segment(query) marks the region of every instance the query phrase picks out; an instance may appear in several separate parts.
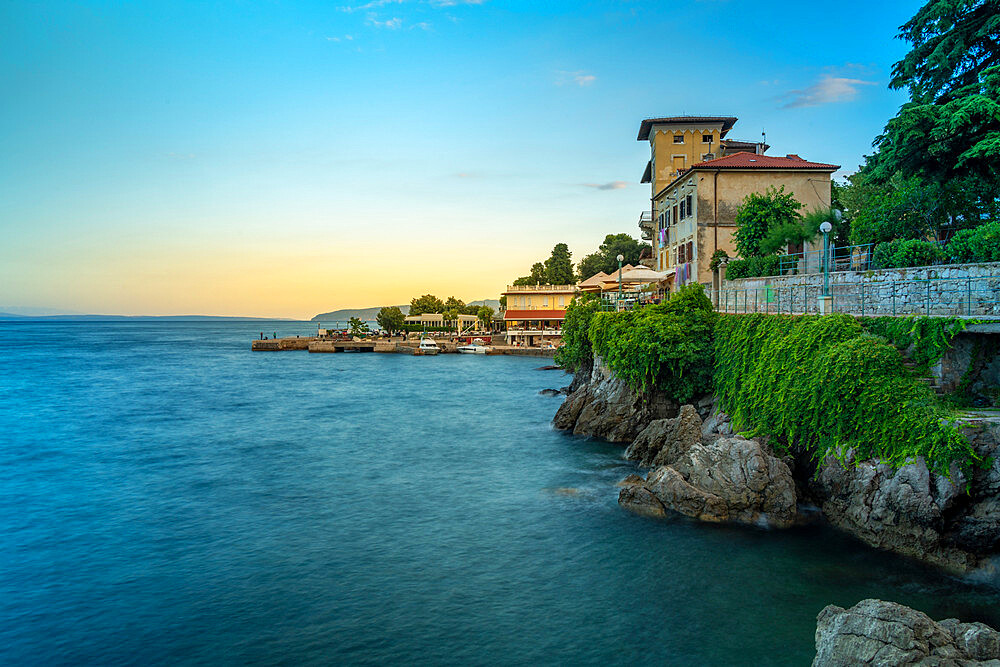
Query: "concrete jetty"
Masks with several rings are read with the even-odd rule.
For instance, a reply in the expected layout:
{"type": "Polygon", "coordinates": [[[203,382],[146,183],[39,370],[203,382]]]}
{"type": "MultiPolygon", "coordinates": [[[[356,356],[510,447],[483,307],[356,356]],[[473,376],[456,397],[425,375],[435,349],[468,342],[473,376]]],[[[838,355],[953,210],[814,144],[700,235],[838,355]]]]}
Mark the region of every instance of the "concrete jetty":
{"type": "MultiPolygon", "coordinates": [[[[419,340],[412,339],[402,340],[374,339],[363,339],[359,341],[347,340],[338,340],[310,336],[306,337],[292,337],[252,340],[251,351],[283,351],[306,350],[311,353],[368,352],[406,354],[414,354],[419,344],[419,340]]],[[[550,358],[554,356],[554,350],[548,349],[499,345],[491,345],[489,355],[528,356],[550,358]]],[[[459,343],[435,338],[443,354],[457,353],[459,343]]]]}

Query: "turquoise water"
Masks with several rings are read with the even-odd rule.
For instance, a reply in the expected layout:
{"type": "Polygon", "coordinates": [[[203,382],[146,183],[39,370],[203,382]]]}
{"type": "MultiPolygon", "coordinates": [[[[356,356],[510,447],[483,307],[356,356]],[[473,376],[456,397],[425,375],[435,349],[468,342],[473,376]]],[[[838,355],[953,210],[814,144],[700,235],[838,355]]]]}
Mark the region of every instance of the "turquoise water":
{"type": "MultiPolygon", "coordinates": [[[[446,355],[432,358],[374,354],[250,353],[249,344],[261,327],[254,323],[0,323],[0,664],[126,663],[394,664],[809,664],[816,615],[825,604],[851,605],[868,596],[899,601],[940,617],[954,616],[1000,625],[1000,596],[995,588],[953,579],[815,526],[782,532],[636,517],[618,508],[615,483],[633,470],[617,446],[570,437],[549,427],[560,400],[537,392],[569,382],[560,371],[539,371],[540,359],[446,355]]],[[[310,333],[309,324],[281,324],[278,333],[310,333]]]]}

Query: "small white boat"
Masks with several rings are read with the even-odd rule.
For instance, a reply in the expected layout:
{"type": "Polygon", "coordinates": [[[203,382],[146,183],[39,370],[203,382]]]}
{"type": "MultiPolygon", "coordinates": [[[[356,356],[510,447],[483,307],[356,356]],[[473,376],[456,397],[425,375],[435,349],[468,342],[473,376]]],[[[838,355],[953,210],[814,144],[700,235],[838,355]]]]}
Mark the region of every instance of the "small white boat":
{"type": "Polygon", "coordinates": [[[436,355],[440,352],[440,348],[433,339],[427,338],[422,338],[417,349],[414,354],[417,355],[436,355]]]}
{"type": "Polygon", "coordinates": [[[456,348],[459,354],[487,354],[490,350],[490,348],[479,343],[474,342],[470,344],[459,346],[456,348]]]}

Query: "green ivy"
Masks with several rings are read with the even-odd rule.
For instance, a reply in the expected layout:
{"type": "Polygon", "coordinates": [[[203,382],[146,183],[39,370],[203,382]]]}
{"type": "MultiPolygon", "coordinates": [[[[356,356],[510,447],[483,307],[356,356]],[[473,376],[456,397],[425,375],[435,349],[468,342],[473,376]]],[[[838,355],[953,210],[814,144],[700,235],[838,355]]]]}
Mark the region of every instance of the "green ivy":
{"type": "Polygon", "coordinates": [[[930,469],[948,476],[952,462],[968,470],[979,458],[930,389],[905,368],[900,352],[883,338],[866,333],[859,321],[845,315],[803,317],[756,314],[720,316],[715,328],[715,386],[717,396],[738,428],[775,438],[778,449],[792,442],[810,452],[820,460],[830,453],[843,462],[848,450],[855,449],[858,461],[873,458],[897,467],[911,462],[914,457],[923,456],[930,469]]]}
{"type": "Polygon", "coordinates": [[[936,363],[950,347],[952,339],[974,321],[964,320],[954,317],[930,317],[910,316],[905,318],[897,317],[877,317],[861,318],[859,321],[864,330],[887,340],[911,359],[920,370],[926,370],[936,363]]]}
{"type": "Polygon", "coordinates": [[[645,391],[657,389],[675,401],[683,403],[711,390],[713,361],[713,325],[717,316],[701,285],[684,286],[665,303],[624,312],[595,314],[590,324],[589,337],[594,351],[618,376],[634,387],[645,391]]]}

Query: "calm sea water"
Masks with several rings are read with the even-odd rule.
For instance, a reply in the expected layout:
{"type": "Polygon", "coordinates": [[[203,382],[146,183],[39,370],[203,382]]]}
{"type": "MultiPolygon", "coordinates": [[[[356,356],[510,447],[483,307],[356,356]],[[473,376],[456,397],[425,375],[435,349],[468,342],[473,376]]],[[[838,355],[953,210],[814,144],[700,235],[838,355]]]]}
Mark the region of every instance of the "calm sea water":
{"type": "MultiPolygon", "coordinates": [[[[827,604],[851,605],[868,596],[896,600],[940,617],[955,616],[1000,625],[1000,598],[995,588],[953,579],[816,527],[781,532],[636,517],[618,507],[616,482],[633,470],[616,446],[566,436],[549,426],[560,399],[538,395],[538,390],[568,383],[560,372],[536,370],[540,360],[511,357],[250,353],[259,323],[0,323],[0,664],[142,663],[375,664],[809,664],[816,614],[827,604]]],[[[310,333],[309,324],[283,324],[277,333],[310,333]]]]}

